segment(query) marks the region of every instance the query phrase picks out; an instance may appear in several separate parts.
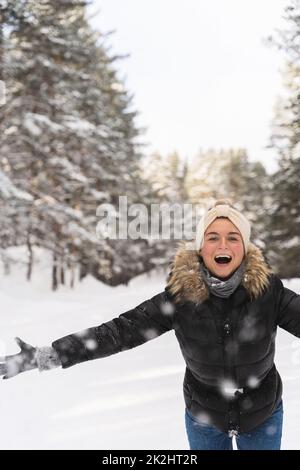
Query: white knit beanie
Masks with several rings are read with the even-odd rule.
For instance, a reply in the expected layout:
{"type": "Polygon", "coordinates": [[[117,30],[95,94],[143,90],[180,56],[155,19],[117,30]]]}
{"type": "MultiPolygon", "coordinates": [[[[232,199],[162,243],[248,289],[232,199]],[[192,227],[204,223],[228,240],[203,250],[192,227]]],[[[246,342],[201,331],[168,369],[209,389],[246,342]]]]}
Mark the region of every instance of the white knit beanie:
{"type": "Polygon", "coordinates": [[[197,226],[196,233],[196,250],[200,250],[202,248],[204,240],[204,235],[207,228],[216,218],[221,217],[226,217],[237,227],[241,234],[244,243],[245,253],[247,253],[250,239],[251,227],[249,222],[244,215],[232,206],[231,201],[224,199],[226,200],[219,200],[214,203],[214,206],[207,210],[206,212],[200,220],[197,226]]]}

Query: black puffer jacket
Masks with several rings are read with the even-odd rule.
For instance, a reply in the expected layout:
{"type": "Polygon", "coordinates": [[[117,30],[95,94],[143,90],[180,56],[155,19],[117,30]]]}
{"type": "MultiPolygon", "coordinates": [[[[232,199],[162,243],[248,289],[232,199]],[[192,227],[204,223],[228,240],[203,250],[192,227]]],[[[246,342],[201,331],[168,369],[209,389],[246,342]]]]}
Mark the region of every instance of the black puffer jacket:
{"type": "Polygon", "coordinates": [[[221,299],[210,294],[199,269],[199,254],[187,243],[182,243],[176,254],[165,290],[116,318],[99,326],[59,339],[52,344],[61,359],[63,369],[84,361],[105,357],[135,347],[174,328],[186,365],[186,370],[183,387],[186,406],[195,417],[203,418],[223,431],[236,430],[240,432],[248,432],[268,418],[281,400],[282,388],[281,380],[274,364],[275,340],[277,325],[300,338],[300,296],[283,286],[279,278],[272,273],[261,252],[255,245],[250,244],[246,259],[246,269],[241,284],[229,298],[221,299]],[[233,396],[228,393],[228,388],[242,389],[233,396]]]}

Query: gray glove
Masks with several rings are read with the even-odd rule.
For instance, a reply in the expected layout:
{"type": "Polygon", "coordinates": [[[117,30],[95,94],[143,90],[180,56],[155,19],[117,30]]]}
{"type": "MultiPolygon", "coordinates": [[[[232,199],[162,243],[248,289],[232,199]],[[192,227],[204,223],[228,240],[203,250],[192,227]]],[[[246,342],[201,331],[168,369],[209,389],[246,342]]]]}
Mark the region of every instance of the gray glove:
{"type": "Polygon", "coordinates": [[[3,379],[7,379],[13,377],[18,374],[38,367],[36,356],[37,349],[29,344],[26,343],[19,338],[15,338],[16,341],[21,350],[18,354],[7,356],[0,358],[0,376],[3,376],[3,379]]]}

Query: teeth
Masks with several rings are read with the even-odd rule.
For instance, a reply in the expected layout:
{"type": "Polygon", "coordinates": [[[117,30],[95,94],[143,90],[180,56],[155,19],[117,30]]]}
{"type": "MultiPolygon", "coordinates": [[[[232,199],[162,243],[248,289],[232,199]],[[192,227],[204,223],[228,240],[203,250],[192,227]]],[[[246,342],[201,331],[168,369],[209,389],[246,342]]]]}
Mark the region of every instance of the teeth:
{"type": "Polygon", "coordinates": [[[218,255],[214,258],[216,259],[221,258],[226,258],[231,259],[231,256],[227,255],[218,255]]]}

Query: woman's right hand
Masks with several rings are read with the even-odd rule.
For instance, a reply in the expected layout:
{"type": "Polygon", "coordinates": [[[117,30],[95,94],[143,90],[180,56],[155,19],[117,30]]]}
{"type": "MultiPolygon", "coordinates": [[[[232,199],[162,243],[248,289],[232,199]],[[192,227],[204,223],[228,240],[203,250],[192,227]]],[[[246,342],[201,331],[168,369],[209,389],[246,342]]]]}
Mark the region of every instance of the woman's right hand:
{"type": "Polygon", "coordinates": [[[13,377],[18,374],[23,372],[37,368],[36,352],[36,348],[26,343],[19,338],[15,338],[15,339],[21,350],[18,354],[7,356],[0,358],[0,377],[2,376],[3,379],[7,379],[13,377]]]}

